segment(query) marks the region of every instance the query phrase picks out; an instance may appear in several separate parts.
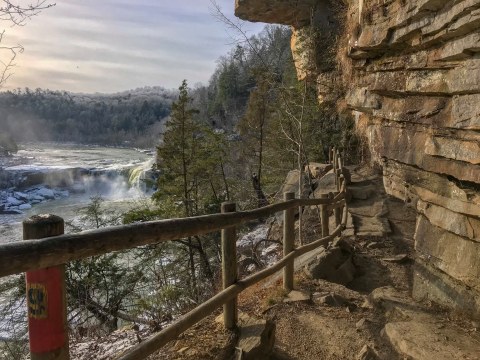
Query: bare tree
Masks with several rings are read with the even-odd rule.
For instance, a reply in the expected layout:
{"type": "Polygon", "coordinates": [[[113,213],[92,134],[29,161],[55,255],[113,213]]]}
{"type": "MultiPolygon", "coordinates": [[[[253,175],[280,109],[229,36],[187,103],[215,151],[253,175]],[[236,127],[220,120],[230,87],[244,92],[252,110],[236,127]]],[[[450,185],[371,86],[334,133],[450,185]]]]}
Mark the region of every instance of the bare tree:
{"type": "MultiPolygon", "coordinates": [[[[17,26],[24,26],[28,20],[37,15],[43,10],[51,7],[55,5],[55,3],[51,3],[46,0],[38,0],[32,3],[26,3],[21,0],[14,2],[11,0],[0,0],[0,23],[10,27],[17,26]]],[[[15,61],[18,54],[22,53],[24,50],[23,46],[19,44],[13,45],[4,45],[6,30],[0,30],[0,90],[13,73],[12,70],[15,65],[15,61]]]]}

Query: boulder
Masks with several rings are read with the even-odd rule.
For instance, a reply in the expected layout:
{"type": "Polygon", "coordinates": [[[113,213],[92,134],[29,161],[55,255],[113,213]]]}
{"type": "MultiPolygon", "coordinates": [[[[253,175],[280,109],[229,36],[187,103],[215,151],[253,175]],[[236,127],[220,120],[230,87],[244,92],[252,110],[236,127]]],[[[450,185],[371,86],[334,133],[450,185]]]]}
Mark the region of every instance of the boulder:
{"type": "Polygon", "coordinates": [[[41,202],[45,200],[45,198],[44,197],[37,194],[33,194],[31,197],[32,201],[31,199],[32,204],[34,201],[39,202],[41,202]]]}
{"type": "Polygon", "coordinates": [[[55,192],[55,196],[64,197],[68,197],[70,194],[68,190],[56,190],[55,192]]]}
{"type": "Polygon", "coordinates": [[[313,198],[320,198],[322,194],[328,194],[328,193],[337,191],[337,189],[335,183],[335,175],[331,169],[330,171],[319,179],[317,179],[313,181],[313,185],[315,189],[311,196],[313,198]]]}
{"type": "Polygon", "coordinates": [[[480,352],[480,336],[477,334],[470,334],[456,326],[448,324],[440,324],[433,318],[429,321],[413,321],[391,322],[385,325],[383,332],[395,349],[401,354],[411,359],[420,360],[428,360],[477,359],[480,352]]]}
{"type": "MultiPolygon", "coordinates": [[[[297,199],[299,196],[299,183],[300,173],[298,169],[289,171],[283,184],[279,192],[275,196],[275,202],[279,202],[283,201],[283,197],[285,192],[294,192],[297,199]]],[[[307,174],[303,173],[304,178],[303,181],[302,197],[307,198],[310,192],[309,180],[308,182],[307,174]]]]}
{"type": "Polygon", "coordinates": [[[311,295],[309,292],[294,290],[292,290],[283,301],[285,303],[295,303],[300,302],[307,303],[311,301],[311,295]]]}
{"type": "Polygon", "coordinates": [[[272,351],[275,340],[275,323],[270,320],[257,319],[241,312],[238,315],[238,326],[240,334],[236,348],[241,349],[242,359],[248,360],[252,360],[269,358],[269,356],[272,351]]]}
{"type": "Polygon", "coordinates": [[[20,210],[15,208],[5,208],[5,206],[4,205],[0,205],[0,214],[7,215],[19,215],[24,213],[20,210]]]}
{"type": "Polygon", "coordinates": [[[305,167],[305,171],[306,173],[310,172],[312,178],[317,179],[321,178],[322,177],[332,169],[334,167],[330,164],[314,163],[310,163],[305,167]]]}
{"type": "Polygon", "coordinates": [[[326,250],[310,261],[304,268],[306,274],[313,279],[321,279],[340,284],[345,285],[352,281],[355,278],[356,270],[352,260],[352,255],[350,252],[346,251],[339,247],[335,247],[326,250]]]}
{"type": "Polygon", "coordinates": [[[337,294],[333,293],[328,293],[328,294],[318,297],[317,302],[321,304],[325,304],[330,306],[334,306],[338,307],[343,306],[349,303],[348,300],[341,296],[337,294]]]}
{"type": "Polygon", "coordinates": [[[417,317],[421,316],[423,309],[420,305],[416,304],[408,295],[397,290],[391,286],[384,286],[373,290],[368,296],[366,302],[366,307],[374,307],[380,308],[389,313],[396,312],[404,317],[413,314],[413,316],[417,317]]]}
{"type": "Polygon", "coordinates": [[[54,199],[55,195],[54,191],[50,189],[46,188],[39,188],[41,189],[37,190],[36,195],[38,195],[46,199],[54,199]]]}
{"type": "Polygon", "coordinates": [[[351,186],[346,189],[349,194],[350,199],[365,200],[369,198],[374,195],[377,189],[374,185],[367,185],[365,186],[351,186]]]}

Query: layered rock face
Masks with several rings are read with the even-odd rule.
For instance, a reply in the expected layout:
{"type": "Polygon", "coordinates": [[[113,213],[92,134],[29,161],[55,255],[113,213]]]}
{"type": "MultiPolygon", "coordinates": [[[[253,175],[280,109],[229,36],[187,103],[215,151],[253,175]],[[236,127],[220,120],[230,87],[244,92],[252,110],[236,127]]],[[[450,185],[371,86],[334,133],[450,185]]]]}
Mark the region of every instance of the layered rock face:
{"type": "MultiPolygon", "coordinates": [[[[340,32],[344,45],[339,47],[336,59],[341,62],[342,75],[338,70],[307,64],[299,71],[300,77],[311,77],[317,80],[320,101],[335,101],[343,107],[347,106],[355,117],[358,130],[366,140],[374,162],[382,166],[386,192],[416,207],[418,214],[415,240],[417,269],[414,275],[414,297],[427,298],[469,314],[480,319],[480,0],[351,0],[345,8],[345,28],[336,28],[334,5],[326,0],[311,1],[237,0],[237,15],[247,20],[283,23],[293,25],[295,34],[307,32],[315,18],[327,19],[318,28],[321,36],[314,39],[321,42],[331,25],[331,33],[340,32]],[[339,87],[347,89],[340,98],[333,90],[339,87]]],[[[304,64],[311,57],[299,55],[296,48],[297,65],[304,64]]],[[[292,41],[297,48],[300,41],[292,41]]]]}

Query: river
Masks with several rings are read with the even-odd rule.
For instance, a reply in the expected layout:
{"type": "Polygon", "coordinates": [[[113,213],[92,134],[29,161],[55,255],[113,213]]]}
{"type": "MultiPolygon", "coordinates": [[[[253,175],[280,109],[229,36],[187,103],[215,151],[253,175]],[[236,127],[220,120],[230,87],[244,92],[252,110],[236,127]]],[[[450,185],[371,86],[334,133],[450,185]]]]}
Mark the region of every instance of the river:
{"type": "Polygon", "coordinates": [[[0,162],[0,168],[11,180],[10,184],[4,183],[0,190],[0,195],[3,194],[3,202],[18,200],[26,203],[19,205],[9,203],[5,205],[19,213],[0,214],[0,243],[22,240],[21,222],[32,215],[49,213],[61,216],[67,221],[79,222],[79,210],[89,205],[91,196],[101,196],[105,201],[101,204],[106,210],[125,211],[149,200],[151,194],[142,183],[142,176],[151,169],[154,156],[152,151],[127,148],[118,148],[72,144],[59,144],[44,143],[40,144],[24,144],[15,156],[7,159],[3,158],[0,162]],[[53,191],[53,195],[42,200],[38,195],[48,194],[48,190],[53,191]]]}

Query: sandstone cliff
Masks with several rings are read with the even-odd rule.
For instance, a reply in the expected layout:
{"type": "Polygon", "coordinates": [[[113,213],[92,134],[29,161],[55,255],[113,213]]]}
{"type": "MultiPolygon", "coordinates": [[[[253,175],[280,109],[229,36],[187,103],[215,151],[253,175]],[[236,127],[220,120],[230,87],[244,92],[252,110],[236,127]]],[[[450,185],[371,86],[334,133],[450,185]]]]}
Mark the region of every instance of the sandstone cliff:
{"type": "Polygon", "coordinates": [[[293,29],[292,49],[300,78],[308,77],[317,81],[319,101],[335,101],[342,110],[348,109],[355,118],[358,132],[365,138],[374,162],[382,166],[386,192],[412,205],[418,212],[415,239],[417,255],[413,284],[413,295],[418,298],[427,298],[464,312],[475,318],[480,318],[480,0],[351,0],[340,7],[336,1],[320,0],[236,0],[236,13],[241,19],[291,25],[293,29]]]}

